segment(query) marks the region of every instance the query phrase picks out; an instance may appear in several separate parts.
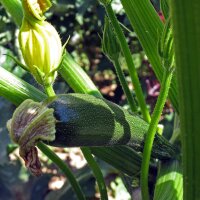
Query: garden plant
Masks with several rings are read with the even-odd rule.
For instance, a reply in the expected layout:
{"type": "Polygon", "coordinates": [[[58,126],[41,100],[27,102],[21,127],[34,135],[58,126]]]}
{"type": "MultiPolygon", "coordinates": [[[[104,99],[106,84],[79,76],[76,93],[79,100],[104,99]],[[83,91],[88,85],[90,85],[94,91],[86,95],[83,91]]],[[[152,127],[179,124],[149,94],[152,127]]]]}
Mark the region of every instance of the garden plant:
{"type": "Polygon", "coordinates": [[[37,84],[37,88],[13,73],[0,66],[0,95],[16,106],[11,118],[4,125],[8,130],[14,148],[18,148],[20,156],[31,174],[38,177],[42,175],[41,158],[38,154],[39,150],[60,169],[70,183],[76,199],[87,199],[77,177],[66,163],[53,151],[51,147],[59,147],[63,148],[80,147],[89,167],[97,183],[100,199],[104,200],[109,199],[107,188],[102,170],[98,161],[103,160],[117,170],[123,178],[123,183],[132,199],[155,200],[196,200],[200,198],[200,175],[199,170],[200,138],[199,133],[200,127],[199,118],[200,108],[199,104],[200,50],[200,0],[160,0],[161,18],[150,0],[121,0],[120,5],[128,20],[131,28],[127,27],[119,21],[113,6],[113,0],[95,0],[104,12],[102,32],[98,33],[101,41],[102,52],[113,65],[128,104],[128,109],[114,103],[104,98],[89,76],[68,51],[68,43],[72,40],[66,32],[64,44],[56,28],[49,22],[47,13],[52,6],[51,0],[0,0],[2,5],[19,30],[17,34],[18,42],[16,46],[20,53],[13,52],[5,54],[25,73],[31,74],[37,84]],[[132,51],[132,47],[127,40],[127,32],[135,33],[151,67],[160,84],[159,94],[155,104],[151,110],[145,99],[145,92],[140,80],[132,51]],[[172,105],[174,118],[173,129],[166,138],[159,123],[166,101],[172,105]],[[59,75],[73,91],[61,94],[57,94],[54,90],[59,75]],[[130,80],[128,84],[122,65],[126,67],[130,80]]]}

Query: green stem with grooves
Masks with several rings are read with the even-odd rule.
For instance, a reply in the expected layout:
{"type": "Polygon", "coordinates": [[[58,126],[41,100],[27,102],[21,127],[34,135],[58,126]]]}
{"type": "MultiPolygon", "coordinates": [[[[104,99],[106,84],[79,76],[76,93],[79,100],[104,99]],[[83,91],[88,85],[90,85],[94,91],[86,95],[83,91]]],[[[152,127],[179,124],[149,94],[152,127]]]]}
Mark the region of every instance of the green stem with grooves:
{"type": "Polygon", "coordinates": [[[87,161],[88,164],[93,171],[94,174],[97,181],[97,182],[99,189],[101,197],[101,200],[108,200],[106,185],[104,179],[103,175],[97,163],[94,159],[89,148],[85,147],[82,147],[81,149],[84,156],[87,161]]]}
{"type": "Polygon", "coordinates": [[[109,5],[105,5],[105,8],[110,21],[111,21],[112,24],[117,37],[122,50],[124,56],[127,64],[131,79],[133,83],[135,91],[138,101],[143,117],[145,121],[150,122],[151,119],[150,116],[149,112],[147,108],[141,87],[137,74],[133,61],[131,52],[126,41],[126,39],[120,26],[113,10],[110,3],[109,5]]]}
{"type": "Polygon", "coordinates": [[[75,92],[80,93],[85,93],[99,97],[103,97],[92,81],[82,68],[77,64],[68,52],[66,52],[63,59],[62,63],[62,67],[59,69],[59,73],[62,77],[69,85],[75,92]]]}
{"type": "Polygon", "coordinates": [[[45,88],[45,92],[48,96],[49,97],[53,97],[57,95],[55,93],[52,85],[48,85],[50,86],[44,87],[45,88]]]}
{"type": "Polygon", "coordinates": [[[131,111],[136,112],[137,110],[137,106],[136,108],[135,102],[127,83],[123,72],[120,66],[119,60],[118,58],[114,58],[116,59],[112,59],[114,60],[112,61],[116,70],[116,72],[122,86],[124,92],[127,98],[129,105],[131,109],[131,111]]]}
{"type": "Polygon", "coordinates": [[[174,0],[176,1],[171,0],[170,3],[174,40],[175,52],[178,86],[180,109],[181,140],[182,144],[183,175],[184,200],[196,200],[200,198],[200,161],[199,157],[200,153],[200,124],[199,120],[200,108],[200,0],[174,0]]]}
{"type": "Polygon", "coordinates": [[[86,199],[83,193],[79,184],[76,180],[76,179],[70,169],[54,152],[47,146],[41,142],[38,142],[37,145],[38,148],[50,159],[60,168],[68,179],[77,196],[79,200],[84,200],[86,199]]]}
{"type": "Polygon", "coordinates": [[[143,153],[142,165],[141,170],[141,182],[142,196],[143,200],[148,200],[150,199],[149,195],[148,184],[148,177],[150,160],[153,143],[157,128],[163,108],[167,98],[171,82],[173,72],[165,69],[163,76],[160,93],[157,101],[156,104],[155,108],[153,112],[151,121],[149,127],[146,137],[145,142],[143,153]]]}
{"type": "MultiPolygon", "coordinates": [[[[82,151],[84,156],[93,172],[94,175],[97,181],[97,182],[101,196],[101,199],[104,200],[108,200],[107,192],[105,183],[104,178],[100,169],[98,165],[93,157],[89,148],[87,147],[83,147],[85,148],[81,148],[81,152],[82,151]]],[[[83,197],[84,197],[79,184],[78,183],[68,167],[67,166],[61,159],[53,159],[55,158],[56,154],[54,154],[52,162],[53,161],[57,161],[55,162],[59,167],[63,167],[60,169],[64,169],[64,173],[65,172],[67,177],[72,179],[70,182],[72,185],[78,197],[82,197],[79,199],[83,199],[83,197]],[[78,196],[81,195],[83,196],[78,196]],[[73,176],[73,178],[71,177],[73,176]],[[76,181],[76,185],[75,183],[76,181]]],[[[44,88],[48,96],[51,97],[56,96],[56,95],[53,89],[52,85],[49,86],[44,88]]],[[[47,155],[46,152],[51,151],[47,146],[46,148],[42,148],[42,150],[45,150],[45,152],[44,152],[47,156],[52,156],[53,155],[49,152],[49,154],[47,155]]],[[[41,146],[42,142],[41,144],[40,142],[40,148],[41,146]]],[[[43,147],[45,146],[43,143],[43,147]]],[[[52,159],[51,157],[48,158],[52,159]]]]}

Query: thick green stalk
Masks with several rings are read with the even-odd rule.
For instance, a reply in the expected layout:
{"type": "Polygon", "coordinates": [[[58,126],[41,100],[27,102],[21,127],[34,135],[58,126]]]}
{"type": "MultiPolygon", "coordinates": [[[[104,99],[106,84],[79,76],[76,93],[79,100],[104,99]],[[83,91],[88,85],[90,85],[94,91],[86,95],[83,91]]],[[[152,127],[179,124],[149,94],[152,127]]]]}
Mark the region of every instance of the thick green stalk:
{"type": "Polygon", "coordinates": [[[85,147],[82,147],[81,149],[84,156],[87,161],[88,164],[92,170],[97,181],[98,187],[99,187],[99,191],[101,196],[101,200],[108,200],[106,185],[104,179],[103,175],[100,169],[98,164],[97,163],[94,159],[89,148],[85,147]]]}
{"type": "Polygon", "coordinates": [[[184,200],[195,200],[199,199],[200,195],[200,162],[199,158],[200,152],[200,125],[199,121],[200,105],[200,25],[200,1],[198,0],[177,0],[175,1],[171,1],[171,9],[175,48],[175,53],[177,72],[178,86],[180,106],[180,116],[181,130],[182,144],[183,166],[184,200]]]}
{"type": "Polygon", "coordinates": [[[63,59],[62,63],[62,67],[60,68],[59,72],[63,78],[70,86],[75,92],[80,93],[85,93],[100,97],[102,97],[101,93],[98,90],[87,74],[84,71],[73,59],[68,52],[66,52],[63,59]]]}
{"type": "Polygon", "coordinates": [[[130,89],[129,88],[123,72],[120,66],[119,60],[120,59],[116,58],[112,61],[116,70],[116,72],[122,86],[124,92],[127,98],[129,105],[131,109],[131,111],[136,112],[137,110],[137,108],[135,104],[135,101],[132,94],[131,93],[130,89]]]}
{"type": "Polygon", "coordinates": [[[133,83],[135,91],[138,101],[143,117],[147,122],[150,122],[150,115],[147,108],[144,97],[139,80],[137,74],[133,61],[131,52],[126,41],[126,39],[120,26],[113,10],[111,6],[111,4],[109,4],[105,6],[106,11],[110,21],[111,21],[112,24],[120,45],[124,56],[127,64],[131,79],[133,83]]]}
{"type": "Polygon", "coordinates": [[[141,184],[142,194],[143,200],[148,200],[150,199],[149,195],[148,186],[148,180],[149,166],[151,154],[153,143],[157,128],[164,105],[165,104],[168,93],[169,90],[172,77],[172,72],[166,71],[165,69],[165,72],[163,76],[163,81],[162,81],[160,93],[154,110],[152,116],[151,122],[146,136],[144,148],[143,153],[142,165],[141,172],[141,184]]]}
{"type": "Polygon", "coordinates": [[[37,145],[38,148],[51,160],[60,168],[68,179],[77,196],[79,200],[84,200],[86,199],[83,193],[79,184],[76,180],[76,179],[71,171],[68,167],[63,160],[62,160],[47,146],[41,142],[38,142],[37,145]]]}
{"type": "MultiPolygon", "coordinates": [[[[135,31],[144,50],[151,64],[156,75],[156,76],[160,82],[162,81],[163,73],[163,67],[161,61],[161,59],[158,53],[158,43],[159,39],[162,34],[164,26],[157,13],[149,0],[121,0],[121,2],[126,13],[129,19],[134,31],[135,31]]],[[[177,91],[176,76],[174,76],[172,80],[172,81],[169,93],[169,97],[177,113],[178,112],[179,112],[177,96],[177,91]]]]}
{"type": "Polygon", "coordinates": [[[4,97],[16,105],[18,105],[24,101],[26,99],[31,99],[35,101],[41,101],[48,97],[47,96],[39,90],[22,80],[6,70],[4,68],[0,67],[0,96],[2,96],[4,97]]]}

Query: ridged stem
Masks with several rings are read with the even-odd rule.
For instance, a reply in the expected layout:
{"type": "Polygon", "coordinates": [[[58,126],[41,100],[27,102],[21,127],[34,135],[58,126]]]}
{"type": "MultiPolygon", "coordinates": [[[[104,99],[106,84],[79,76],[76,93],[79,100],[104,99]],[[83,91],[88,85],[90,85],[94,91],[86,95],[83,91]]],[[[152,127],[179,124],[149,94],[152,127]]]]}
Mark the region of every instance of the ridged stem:
{"type": "Polygon", "coordinates": [[[99,187],[99,191],[101,196],[101,200],[108,200],[106,185],[104,179],[103,175],[97,163],[94,159],[89,148],[85,147],[82,147],[81,149],[84,156],[87,161],[88,164],[92,170],[97,181],[98,187],[99,187]]]}
{"type": "Polygon", "coordinates": [[[48,96],[49,97],[53,97],[57,95],[55,93],[52,85],[48,85],[50,86],[44,87],[45,91],[45,92],[48,96]]]}
{"type": "Polygon", "coordinates": [[[71,171],[69,167],[54,153],[51,149],[41,142],[38,142],[37,145],[38,148],[51,160],[61,169],[69,181],[77,196],[79,200],[84,200],[86,199],[81,189],[81,188],[74,175],[71,171]]]}
{"type": "Polygon", "coordinates": [[[184,200],[196,200],[200,198],[200,161],[199,157],[200,153],[200,124],[199,120],[200,108],[200,11],[200,0],[174,0],[176,1],[171,0],[170,3],[171,10],[175,49],[175,54],[177,71],[178,87],[180,107],[181,140],[182,142],[183,170],[183,176],[184,200]]]}
{"type": "Polygon", "coordinates": [[[145,121],[150,122],[151,118],[148,110],[147,107],[141,87],[137,74],[133,61],[131,52],[126,41],[126,39],[118,21],[113,10],[111,6],[111,4],[109,4],[105,6],[106,11],[110,21],[111,21],[112,24],[120,45],[129,71],[132,82],[134,86],[135,91],[141,111],[142,114],[145,121]]]}
{"type": "Polygon", "coordinates": [[[131,109],[131,111],[136,112],[137,110],[137,108],[135,104],[135,101],[132,94],[131,93],[130,89],[129,88],[123,72],[120,66],[119,60],[120,59],[116,58],[111,62],[113,62],[116,72],[122,87],[125,94],[127,98],[129,105],[131,109]]]}
{"type": "Polygon", "coordinates": [[[75,92],[80,93],[85,93],[93,95],[98,97],[102,97],[101,93],[98,90],[94,84],[89,77],[80,66],[76,63],[68,52],[66,52],[63,59],[62,63],[62,67],[60,68],[59,73],[62,77],[70,86],[75,92]]]}
{"type": "Polygon", "coordinates": [[[163,108],[167,98],[169,89],[170,87],[172,76],[172,72],[166,71],[166,69],[163,75],[163,79],[162,81],[160,93],[154,110],[152,116],[151,122],[147,133],[144,146],[142,163],[141,172],[141,184],[142,194],[143,200],[150,200],[148,186],[148,177],[150,160],[153,143],[157,128],[163,108]]]}

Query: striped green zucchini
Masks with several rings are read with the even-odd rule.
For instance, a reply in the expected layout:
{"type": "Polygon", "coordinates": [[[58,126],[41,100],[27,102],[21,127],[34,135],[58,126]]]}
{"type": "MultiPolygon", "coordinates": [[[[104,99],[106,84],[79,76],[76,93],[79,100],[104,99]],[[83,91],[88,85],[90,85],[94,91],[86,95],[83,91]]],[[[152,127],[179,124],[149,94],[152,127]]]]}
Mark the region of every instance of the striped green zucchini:
{"type": "MultiPolygon", "coordinates": [[[[56,124],[56,140],[47,143],[54,146],[64,147],[87,146],[104,146],[127,145],[134,148],[137,152],[143,150],[145,135],[148,129],[148,124],[137,115],[131,115],[128,111],[109,101],[86,94],[68,94],[66,95],[61,95],[48,104],[48,107],[54,109],[54,115],[57,121],[56,124]]],[[[175,148],[165,139],[161,136],[157,134],[155,138],[152,155],[154,158],[164,159],[173,157],[176,153],[175,148]]]]}
{"type": "MultiPolygon", "coordinates": [[[[143,150],[145,135],[148,129],[148,124],[142,119],[139,116],[130,114],[128,111],[113,103],[104,99],[85,94],[68,94],[66,95],[59,95],[53,99],[48,99],[41,103],[35,102],[32,100],[26,100],[18,107],[13,115],[13,118],[8,123],[8,127],[12,140],[20,145],[20,153],[23,158],[27,156],[31,149],[37,142],[41,140],[50,145],[61,147],[80,147],[87,146],[92,147],[105,146],[110,147],[122,145],[127,145],[140,153],[143,150]]],[[[167,159],[176,156],[177,152],[176,148],[169,143],[165,138],[157,134],[155,137],[152,154],[152,157],[160,159],[167,159]]],[[[31,151],[36,151],[32,149],[31,151]]]]}

